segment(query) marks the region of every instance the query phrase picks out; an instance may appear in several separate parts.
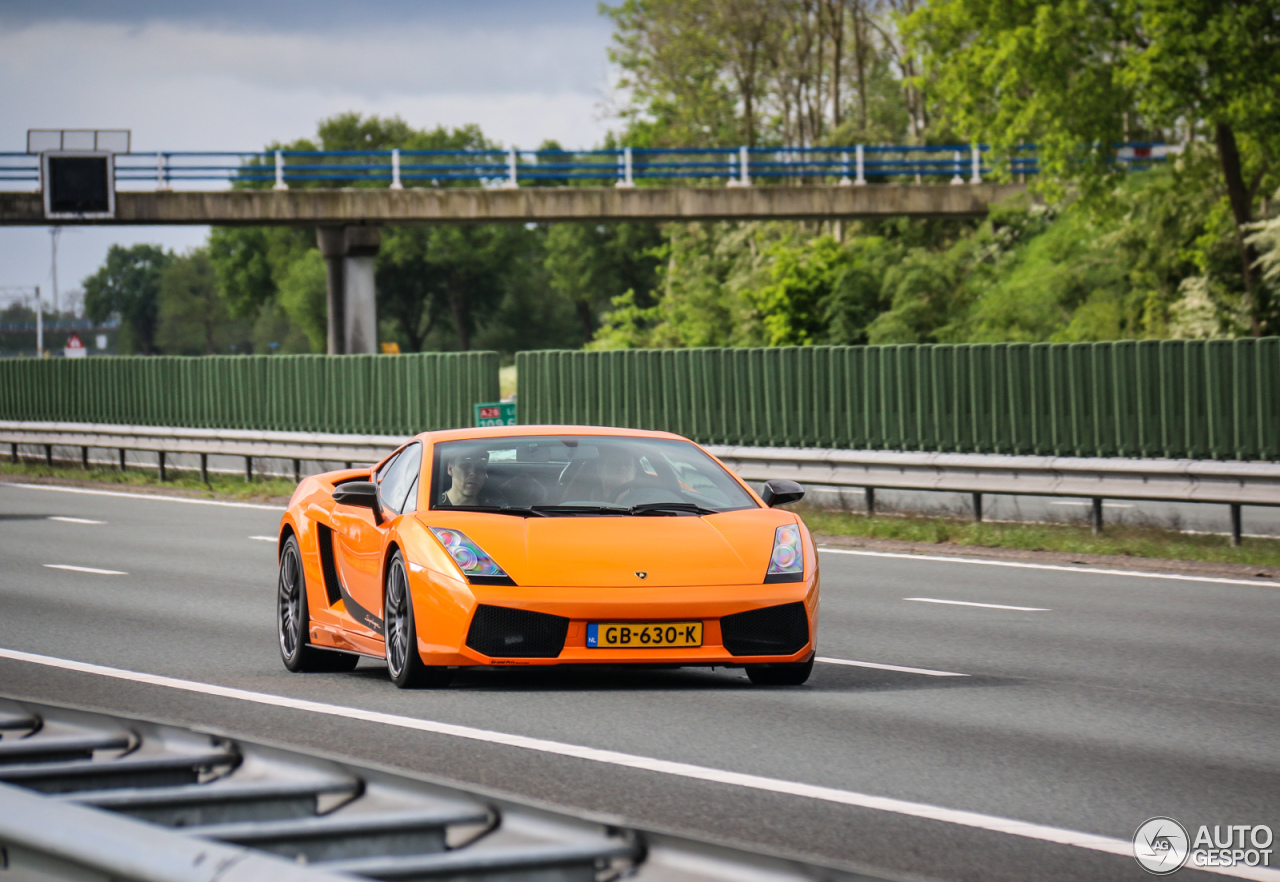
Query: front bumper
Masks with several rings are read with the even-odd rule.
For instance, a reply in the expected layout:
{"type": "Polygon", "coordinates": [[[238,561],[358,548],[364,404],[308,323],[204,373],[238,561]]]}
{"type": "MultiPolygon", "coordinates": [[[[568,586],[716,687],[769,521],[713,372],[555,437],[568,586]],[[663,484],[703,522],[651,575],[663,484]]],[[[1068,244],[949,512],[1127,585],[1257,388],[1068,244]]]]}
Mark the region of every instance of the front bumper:
{"type": "MultiPolygon", "coordinates": [[[[678,666],[723,666],[804,661],[813,654],[818,620],[818,576],[814,572],[804,582],[727,586],[694,586],[623,588],[464,586],[471,600],[464,616],[449,616],[457,622],[451,634],[420,634],[419,649],[425,664],[460,666],[525,666],[579,664],[636,664],[678,666]],[[698,647],[656,648],[596,648],[587,646],[587,624],[594,622],[627,623],[657,623],[702,621],[704,642],[698,647]],[[502,640],[476,639],[477,614],[489,621],[480,608],[515,614],[505,620],[555,617],[561,630],[550,639],[561,639],[548,650],[544,641],[539,651],[501,654],[502,640]],[[750,612],[786,606],[795,608],[785,652],[751,653],[769,643],[742,641],[742,618],[731,619],[727,635],[721,620],[750,612]]],[[[460,583],[451,586],[447,594],[459,599],[460,583]]],[[[508,644],[530,649],[530,644],[508,638],[508,644]]],[[[546,628],[535,629],[539,640],[548,640],[546,628]]],[[[520,625],[510,625],[509,635],[520,635],[520,625]]]]}

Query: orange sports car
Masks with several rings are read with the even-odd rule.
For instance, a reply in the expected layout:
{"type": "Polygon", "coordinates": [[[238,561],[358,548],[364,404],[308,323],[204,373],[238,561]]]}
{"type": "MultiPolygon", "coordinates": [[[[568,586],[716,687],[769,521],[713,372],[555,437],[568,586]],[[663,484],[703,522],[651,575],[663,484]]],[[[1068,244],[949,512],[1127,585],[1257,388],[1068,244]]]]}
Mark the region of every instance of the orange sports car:
{"type": "Polygon", "coordinates": [[[672,433],[575,426],[511,426],[429,432],[416,436],[372,469],[336,471],[307,478],[296,488],[279,531],[278,634],[284,665],[291,671],[352,669],[361,655],[383,659],[396,686],[445,686],[457,668],[483,665],[640,664],[671,666],[742,666],[756,684],[795,685],[805,682],[813,666],[819,599],[818,562],[812,537],[797,515],[774,507],[799,500],[805,491],[794,482],[770,481],[759,495],[701,447],[672,433]]]}

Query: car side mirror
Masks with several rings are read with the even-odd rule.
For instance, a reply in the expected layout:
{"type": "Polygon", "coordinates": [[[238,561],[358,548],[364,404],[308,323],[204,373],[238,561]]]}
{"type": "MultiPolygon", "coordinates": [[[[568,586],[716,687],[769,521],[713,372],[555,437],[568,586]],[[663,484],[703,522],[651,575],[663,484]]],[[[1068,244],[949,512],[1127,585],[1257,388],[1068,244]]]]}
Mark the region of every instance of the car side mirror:
{"type": "Polygon", "coordinates": [[[368,508],[373,511],[375,522],[380,525],[383,521],[383,517],[376,485],[369,481],[354,481],[341,484],[334,488],[333,497],[336,504],[368,508]]]}
{"type": "Polygon", "coordinates": [[[767,506],[771,508],[796,502],[801,500],[805,494],[804,488],[796,482],[787,480],[773,480],[765,483],[760,496],[767,506]]]}

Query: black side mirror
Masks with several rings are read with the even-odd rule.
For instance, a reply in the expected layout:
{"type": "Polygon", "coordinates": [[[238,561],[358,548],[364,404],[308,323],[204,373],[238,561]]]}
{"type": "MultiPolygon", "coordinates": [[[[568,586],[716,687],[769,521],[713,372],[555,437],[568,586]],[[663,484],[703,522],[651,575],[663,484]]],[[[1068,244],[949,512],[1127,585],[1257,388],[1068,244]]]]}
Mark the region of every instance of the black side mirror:
{"type": "Polygon", "coordinates": [[[333,497],[335,503],[349,506],[370,508],[373,512],[376,524],[384,522],[376,485],[369,481],[353,481],[338,485],[334,490],[333,497]]]}
{"type": "Polygon", "coordinates": [[[793,481],[785,480],[773,480],[765,483],[760,496],[767,506],[774,507],[799,501],[805,496],[805,490],[801,485],[793,481]]]}

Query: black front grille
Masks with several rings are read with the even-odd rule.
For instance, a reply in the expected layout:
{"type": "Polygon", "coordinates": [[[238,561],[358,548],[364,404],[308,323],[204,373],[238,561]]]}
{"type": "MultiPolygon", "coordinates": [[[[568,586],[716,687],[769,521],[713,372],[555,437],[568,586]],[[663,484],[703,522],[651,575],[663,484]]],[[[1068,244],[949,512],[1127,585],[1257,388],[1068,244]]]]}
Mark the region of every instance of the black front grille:
{"type": "Polygon", "coordinates": [[[802,649],[809,640],[808,620],[804,604],[800,601],[726,616],[720,620],[723,644],[730,654],[737,656],[776,655],[791,655],[802,649]]]}
{"type": "Polygon", "coordinates": [[[465,644],[472,649],[492,657],[555,658],[563,649],[569,622],[568,618],[547,614],[503,607],[480,605],[475,612],[465,644]]]}

